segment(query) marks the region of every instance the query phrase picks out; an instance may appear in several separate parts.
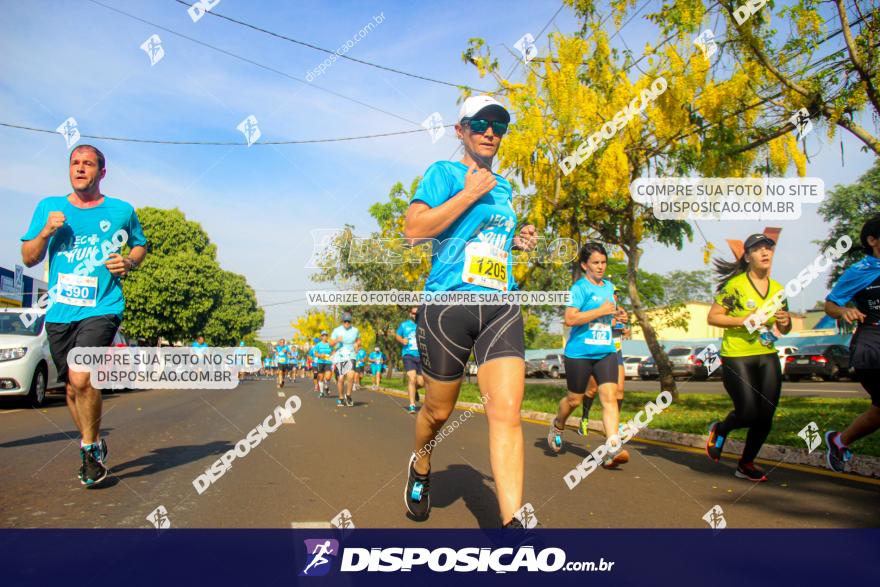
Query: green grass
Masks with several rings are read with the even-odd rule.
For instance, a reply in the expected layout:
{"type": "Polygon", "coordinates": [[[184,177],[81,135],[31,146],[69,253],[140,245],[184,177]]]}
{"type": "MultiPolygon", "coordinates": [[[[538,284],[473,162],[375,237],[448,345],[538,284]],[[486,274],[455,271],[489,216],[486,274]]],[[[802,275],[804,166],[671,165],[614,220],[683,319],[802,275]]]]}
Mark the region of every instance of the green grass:
{"type": "MultiPolygon", "coordinates": [[[[822,433],[829,429],[843,430],[856,417],[869,407],[868,399],[846,399],[792,396],[782,396],[767,443],[803,448],[807,447],[797,433],[811,421],[816,423],[822,433]]],[[[706,434],[708,425],[714,419],[722,419],[733,407],[728,395],[697,394],[681,394],[679,400],[654,418],[649,426],[653,428],[696,434],[706,434]]],[[[523,409],[555,414],[560,399],[564,393],[564,387],[544,384],[526,384],[523,409]]],[[[626,392],[622,412],[622,421],[628,420],[649,401],[656,400],[656,394],[645,392],[626,392]]],[[[858,454],[880,456],[880,433],[868,436],[852,444],[852,448],[858,454]]],[[[479,402],[481,397],[475,383],[463,383],[459,400],[466,402],[479,402]]],[[[383,385],[393,389],[405,391],[406,387],[401,378],[383,379],[383,385]]],[[[597,397],[590,414],[590,420],[601,420],[601,404],[597,397]]],[[[745,440],[746,430],[742,429],[732,433],[730,437],[736,440],[745,440]]],[[[815,450],[823,450],[824,444],[815,450]]]]}

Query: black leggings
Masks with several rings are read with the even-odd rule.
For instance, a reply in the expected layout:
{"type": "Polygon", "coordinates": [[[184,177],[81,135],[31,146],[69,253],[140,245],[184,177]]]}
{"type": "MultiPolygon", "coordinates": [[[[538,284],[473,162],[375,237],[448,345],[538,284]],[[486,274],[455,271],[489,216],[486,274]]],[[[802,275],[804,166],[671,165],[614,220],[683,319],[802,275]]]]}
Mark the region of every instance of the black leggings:
{"type": "Polygon", "coordinates": [[[753,462],[770,432],[773,418],[781,392],[782,375],[779,359],[776,353],[741,357],[723,357],[723,382],[725,389],[733,401],[734,409],[718,427],[717,434],[726,438],[731,431],[740,428],[749,428],[743,452],[740,460],[741,464],[753,462]]]}

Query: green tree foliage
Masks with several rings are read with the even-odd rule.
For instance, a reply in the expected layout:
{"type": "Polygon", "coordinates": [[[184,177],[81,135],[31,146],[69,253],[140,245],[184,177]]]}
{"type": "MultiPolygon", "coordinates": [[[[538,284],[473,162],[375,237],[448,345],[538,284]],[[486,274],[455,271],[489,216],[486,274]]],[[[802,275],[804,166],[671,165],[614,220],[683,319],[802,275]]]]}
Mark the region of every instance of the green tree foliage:
{"type": "Polygon", "coordinates": [[[216,248],[198,222],[187,220],[181,211],[147,207],[136,210],[148,241],[149,254],[141,267],[123,280],[126,308],[124,330],[129,336],[144,339],[150,344],[156,344],[161,337],[171,342],[192,340],[202,333],[211,345],[232,345],[263,326],[263,310],[257,307],[256,296],[243,277],[221,269],[216,259],[216,248]]]}
{"type": "Polygon", "coordinates": [[[853,245],[843,258],[835,264],[828,280],[829,288],[847,267],[864,256],[865,252],[861,249],[859,236],[864,222],[880,212],[880,159],[877,159],[872,167],[854,184],[847,186],[837,186],[828,192],[825,201],[819,206],[819,214],[831,227],[827,238],[815,241],[824,250],[834,246],[840,237],[847,235],[852,239],[853,245]]]}
{"type": "Polygon", "coordinates": [[[255,292],[248,284],[244,276],[227,271],[221,271],[221,287],[219,300],[211,312],[204,328],[204,335],[214,346],[234,346],[248,334],[256,331],[263,326],[264,318],[264,310],[258,307],[255,292]]]}

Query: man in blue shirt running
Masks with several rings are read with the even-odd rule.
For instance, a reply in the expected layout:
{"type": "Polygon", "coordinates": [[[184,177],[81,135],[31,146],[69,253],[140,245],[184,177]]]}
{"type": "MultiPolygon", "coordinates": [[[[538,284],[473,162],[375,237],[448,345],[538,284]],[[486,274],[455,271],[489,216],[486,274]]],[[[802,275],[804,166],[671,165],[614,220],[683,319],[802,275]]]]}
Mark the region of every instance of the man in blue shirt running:
{"type": "Polygon", "coordinates": [[[343,324],[334,329],[330,336],[330,345],[341,344],[336,350],[334,359],[335,367],[339,377],[337,385],[338,389],[337,406],[345,405],[351,408],[354,404],[351,396],[354,379],[354,372],[355,344],[360,340],[359,331],[351,323],[352,318],[350,313],[346,312],[342,317],[343,324]]]}
{"type": "Polygon", "coordinates": [[[378,346],[376,346],[373,352],[369,354],[368,359],[369,360],[371,373],[374,378],[373,390],[378,390],[381,381],[384,358],[383,354],[378,346]]]}
{"type": "Polygon", "coordinates": [[[363,376],[365,367],[365,363],[367,355],[366,350],[361,345],[360,340],[355,343],[356,354],[355,352],[355,380],[353,388],[355,390],[360,389],[361,380],[363,376]]]}
{"type": "Polygon", "coordinates": [[[67,405],[81,436],[80,449],[81,464],[79,477],[83,485],[91,487],[104,481],[107,475],[106,462],[108,455],[106,444],[100,437],[102,406],[101,392],[91,385],[89,371],[68,370],[67,353],[78,347],[109,347],[121,322],[125,306],[121,279],[143,262],[146,256],[146,238],[134,209],[129,203],[101,194],[100,183],[106,174],[104,155],[92,145],[80,145],[71,151],[69,159],[69,176],[73,191],[66,196],[48,197],[39,202],[27,231],[21,238],[23,263],[31,268],[49,256],[49,293],[38,302],[39,307],[47,307],[46,330],[51,354],[60,380],[66,381],[67,405]],[[125,258],[120,254],[126,244],[131,249],[125,258]]]}
{"type": "Polygon", "coordinates": [[[285,339],[282,338],[274,348],[276,359],[278,367],[276,387],[280,389],[284,386],[284,381],[286,374],[292,369],[292,352],[290,348],[286,343],[285,339]]]}
{"type": "Polygon", "coordinates": [[[406,375],[409,401],[408,413],[415,414],[418,395],[417,388],[424,387],[424,380],[422,374],[422,369],[416,336],[417,326],[416,322],[417,318],[418,307],[411,307],[409,313],[409,318],[400,324],[396,332],[395,338],[402,346],[402,356],[406,375]]]}
{"type": "Polygon", "coordinates": [[[327,397],[329,388],[329,381],[332,375],[332,362],[330,358],[332,351],[332,347],[328,342],[328,334],[325,330],[320,333],[320,340],[313,348],[313,354],[316,360],[315,363],[318,375],[319,397],[327,397]]]}

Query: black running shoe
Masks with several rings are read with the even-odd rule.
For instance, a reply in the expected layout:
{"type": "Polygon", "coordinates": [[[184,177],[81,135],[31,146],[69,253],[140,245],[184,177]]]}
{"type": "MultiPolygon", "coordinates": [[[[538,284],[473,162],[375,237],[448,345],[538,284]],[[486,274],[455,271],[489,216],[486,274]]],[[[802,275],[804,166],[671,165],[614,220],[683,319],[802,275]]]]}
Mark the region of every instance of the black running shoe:
{"type": "Polygon", "coordinates": [[[735,476],[739,478],[749,480],[755,482],[763,482],[767,481],[767,477],[765,476],[764,471],[752,463],[748,463],[740,464],[735,471],[735,476]]]}
{"type": "Polygon", "coordinates": [[[830,430],[825,435],[825,440],[827,449],[826,454],[826,460],[829,468],[837,472],[845,472],[847,467],[847,463],[852,457],[852,453],[850,449],[846,447],[841,449],[835,442],[840,435],[838,431],[830,430]]]}
{"type": "Polygon", "coordinates": [[[723,448],[726,438],[717,434],[717,429],[720,423],[716,420],[711,423],[709,427],[709,433],[706,448],[706,454],[713,460],[717,462],[719,461],[722,454],[723,448]]]}
{"type": "Polygon", "coordinates": [[[83,476],[81,483],[89,487],[99,484],[106,479],[108,473],[106,468],[98,458],[102,456],[100,447],[95,444],[83,448],[85,454],[83,476]]]}
{"type": "Polygon", "coordinates": [[[101,456],[99,460],[105,464],[109,458],[109,451],[105,440],[101,438],[100,443],[100,450],[101,456]]]}
{"type": "Polygon", "coordinates": [[[411,457],[408,468],[408,479],[405,488],[405,493],[404,497],[407,510],[417,521],[423,521],[428,518],[430,511],[430,472],[426,475],[420,475],[414,470],[413,466],[417,456],[414,453],[411,457]]]}
{"type": "Polygon", "coordinates": [[[78,478],[81,482],[83,481],[86,464],[86,453],[85,449],[81,445],[80,451],[81,461],[81,465],[79,469],[78,478]]]}
{"type": "Polygon", "coordinates": [[[508,523],[503,526],[503,529],[524,529],[523,525],[518,518],[514,517],[508,523]]]}
{"type": "Polygon", "coordinates": [[[346,395],[348,396],[345,396],[345,402],[346,406],[351,407],[355,406],[352,398],[350,395],[346,395]]]}

